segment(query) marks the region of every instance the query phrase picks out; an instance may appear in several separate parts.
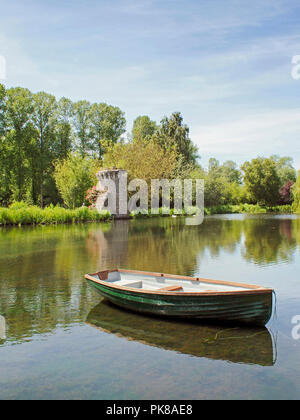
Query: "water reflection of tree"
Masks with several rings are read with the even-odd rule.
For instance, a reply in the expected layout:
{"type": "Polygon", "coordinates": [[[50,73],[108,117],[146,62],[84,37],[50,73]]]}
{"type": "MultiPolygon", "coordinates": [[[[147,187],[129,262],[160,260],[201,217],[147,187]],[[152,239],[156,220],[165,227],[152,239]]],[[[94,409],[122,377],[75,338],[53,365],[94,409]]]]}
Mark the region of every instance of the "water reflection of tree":
{"type": "Polygon", "coordinates": [[[87,241],[87,246],[90,253],[94,254],[97,268],[111,268],[118,267],[175,273],[191,275],[198,269],[197,264],[209,252],[211,256],[215,258],[219,257],[221,252],[233,253],[240,247],[244,238],[243,258],[256,263],[272,263],[284,261],[288,261],[292,258],[296,243],[295,235],[297,230],[296,226],[297,220],[252,217],[241,220],[236,220],[217,218],[207,218],[201,226],[186,226],[183,219],[174,219],[166,218],[130,221],[121,221],[112,225],[111,229],[107,232],[97,230],[90,232],[87,241]]]}
{"type": "Polygon", "coordinates": [[[259,264],[266,264],[290,260],[298,243],[300,247],[300,219],[248,218],[244,220],[228,220],[220,218],[207,218],[201,226],[185,226],[184,219],[157,218],[148,220],[122,221],[111,224],[94,224],[71,226],[49,226],[41,228],[4,229],[0,230],[0,315],[6,316],[9,339],[20,340],[29,339],[32,335],[52,332],[58,325],[67,326],[72,323],[84,321],[87,313],[97,297],[83,279],[85,273],[100,269],[118,267],[192,275],[197,271],[199,262],[207,256],[207,252],[217,259],[222,252],[234,253],[238,249],[244,239],[243,257],[249,261],[259,264]]]}
{"type": "Polygon", "coordinates": [[[128,244],[129,261],[131,267],[153,271],[160,271],[190,275],[194,273],[197,267],[197,259],[201,258],[207,249],[212,255],[216,256],[224,249],[229,252],[234,252],[241,238],[242,226],[240,222],[235,224],[231,221],[221,220],[216,223],[205,222],[202,226],[185,226],[184,220],[180,220],[160,219],[159,221],[155,220],[143,226],[141,223],[132,224],[130,231],[130,236],[128,244]]]}
{"type": "Polygon", "coordinates": [[[293,220],[293,225],[292,234],[296,241],[298,245],[299,251],[300,249],[300,218],[296,218],[298,219],[293,220]]]}
{"type": "Polygon", "coordinates": [[[90,230],[86,242],[87,251],[94,256],[95,262],[94,267],[90,269],[93,271],[100,269],[122,267],[127,267],[128,253],[129,230],[130,222],[127,220],[118,220],[120,221],[115,221],[110,225],[110,229],[106,230],[100,229],[96,229],[90,230]]]}
{"type": "Polygon", "coordinates": [[[273,218],[265,218],[248,219],[244,220],[244,227],[245,241],[244,245],[243,256],[246,260],[259,264],[266,264],[291,261],[294,252],[297,245],[296,239],[294,235],[295,221],[288,219],[284,220],[273,218]]]}
{"type": "Polygon", "coordinates": [[[86,254],[85,239],[91,229],[87,224],[78,226],[51,226],[33,229],[7,229],[0,231],[0,314],[5,315],[9,328],[9,338],[15,340],[26,340],[34,334],[41,334],[53,331],[58,325],[66,326],[74,322],[83,321],[92,301],[92,292],[87,286],[83,278],[86,268],[86,254]]]}

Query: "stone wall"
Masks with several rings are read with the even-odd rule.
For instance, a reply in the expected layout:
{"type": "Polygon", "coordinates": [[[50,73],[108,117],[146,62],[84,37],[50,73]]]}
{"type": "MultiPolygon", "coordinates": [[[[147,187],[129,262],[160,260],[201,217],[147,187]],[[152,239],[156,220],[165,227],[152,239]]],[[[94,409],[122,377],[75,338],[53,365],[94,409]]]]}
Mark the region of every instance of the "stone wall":
{"type": "Polygon", "coordinates": [[[98,211],[108,210],[107,206],[112,196],[107,186],[107,180],[113,181],[115,185],[116,191],[116,206],[114,211],[110,211],[116,219],[125,219],[129,218],[129,212],[125,212],[121,210],[127,207],[127,193],[126,196],[126,203],[124,197],[123,199],[124,190],[122,195],[121,188],[126,188],[127,192],[127,171],[120,169],[108,169],[106,170],[102,170],[97,173],[98,184],[97,185],[97,189],[100,193],[97,199],[96,203],[96,207],[98,211]]]}

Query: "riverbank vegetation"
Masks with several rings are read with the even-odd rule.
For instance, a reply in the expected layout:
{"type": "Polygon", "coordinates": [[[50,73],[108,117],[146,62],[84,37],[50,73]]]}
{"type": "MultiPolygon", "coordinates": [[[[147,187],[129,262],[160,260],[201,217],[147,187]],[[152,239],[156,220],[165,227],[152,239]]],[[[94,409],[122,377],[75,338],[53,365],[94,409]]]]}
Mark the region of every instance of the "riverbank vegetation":
{"type": "MultiPolygon", "coordinates": [[[[207,216],[219,214],[265,214],[269,213],[278,214],[289,214],[293,213],[292,205],[283,205],[279,206],[263,207],[258,205],[248,204],[232,205],[228,204],[226,205],[222,205],[204,208],[204,214],[207,216]]],[[[155,217],[162,217],[170,215],[171,216],[180,216],[180,215],[187,216],[197,213],[197,209],[190,209],[190,212],[186,212],[183,208],[182,213],[178,214],[174,209],[170,209],[170,214],[164,213],[162,208],[160,208],[158,214],[151,214],[151,211],[138,213],[136,212],[132,212],[131,215],[132,218],[155,217]]]]}
{"type": "Polygon", "coordinates": [[[90,103],[84,100],[73,102],[66,98],[58,99],[44,92],[33,93],[23,88],[7,89],[0,83],[0,191],[1,223],[40,223],[79,220],[83,213],[87,221],[96,218],[94,212],[88,215],[86,207],[94,204],[95,196],[96,172],[101,168],[117,167],[127,170],[129,179],[140,178],[150,183],[150,179],[205,179],[205,205],[207,214],[274,211],[279,212],[295,211],[300,213],[300,182],[290,157],[280,157],[276,155],[267,158],[258,157],[239,166],[231,160],[221,163],[212,157],[207,168],[201,167],[201,143],[198,149],[190,138],[189,129],[179,111],[165,117],[158,123],[147,116],[138,116],[134,122],[132,130],[125,139],[126,125],[125,114],[120,108],[103,103],[90,103]],[[23,202],[28,206],[18,209],[14,207],[14,202],[23,202]]]}
{"type": "Polygon", "coordinates": [[[300,172],[299,170],[297,180],[293,187],[292,186],[293,199],[294,197],[293,206],[293,211],[296,213],[300,214],[300,172]]]}
{"type": "Polygon", "coordinates": [[[0,225],[4,226],[11,225],[15,225],[22,226],[20,225],[64,224],[71,223],[94,222],[110,221],[111,217],[109,212],[104,212],[100,213],[95,210],[88,209],[87,207],[83,207],[75,209],[67,209],[57,206],[50,205],[50,206],[42,209],[37,206],[29,206],[23,202],[15,203],[8,208],[0,208],[0,225]]]}
{"type": "MultiPolygon", "coordinates": [[[[55,206],[51,205],[42,209],[37,206],[29,206],[23,202],[15,203],[8,208],[0,208],[0,226],[7,226],[40,225],[63,224],[94,222],[105,222],[113,220],[109,212],[101,212],[85,207],[74,209],[66,209],[59,206],[55,206]]],[[[266,207],[262,207],[258,205],[244,204],[242,205],[227,205],[205,208],[205,215],[226,214],[239,214],[243,213],[248,214],[279,213],[287,214],[292,212],[292,206],[288,205],[282,206],[266,207]]],[[[138,213],[133,212],[129,215],[131,219],[174,216],[179,217],[174,209],[170,209],[170,214],[165,213],[160,207],[158,214],[152,214],[151,211],[138,213]]],[[[183,210],[181,216],[187,216],[191,214],[183,210]]]]}

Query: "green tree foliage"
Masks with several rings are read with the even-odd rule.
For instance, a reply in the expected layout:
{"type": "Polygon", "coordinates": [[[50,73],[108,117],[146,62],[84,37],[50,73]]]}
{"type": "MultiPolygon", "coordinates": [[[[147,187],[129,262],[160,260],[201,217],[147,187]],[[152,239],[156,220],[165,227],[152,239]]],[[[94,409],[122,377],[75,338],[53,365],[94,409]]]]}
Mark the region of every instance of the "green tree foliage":
{"type": "Polygon", "coordinates": [[[103,154],[105,142],[117,143],[125,130],[125,122],[124,113],[118,108],[103,103],[92,105],[86,101],[73,102],[66,98],[62,98],[57,102],[55,97],[43,92],[32,94],[28,89],[18,88],[13,88],[6,90],[0,83],[0,204],[6,206],[14,200],[24,200],[29,204],[38,204],[42,206],[52,203],[62,202],[53,176],[55,160],[64,160],[71,151],[79,151],[82,156],[94,156],[96,151],[99,156],[103,154]]]}
{"type": "Polygon", "coordinates": [[[72,143],[73,139],[72,126],[73,106],[72,102],[68,99],[63,97],[58,101],[57,106],[57,111],[55,127],[54,128],[55,132],[56,144],[56,148],[55,153],[57,158],[64,159],[69,153],[72,149],[72,143]]]}
{"type": "Polygon", "coordinates": [[[11,179],[11,188],[14,198],[15,199],[21,201],[25,196],[29,180],[29,167],[28,158],[30,150],[30,144],[33,133],[31,118],[33,110],[33,99],[32,95],[28,89],[18,88],[14,88],[7,90],[7,94],[5,118],[6,130],[6,147],[5,145],[7,155],[10,159],[9,165],[11,169],[10,173],[11,179]]]}
{"type": "MultiPolygon", "coordinates": [[[[234,161],[229,160],[222,164],[217,159],[211,158],[207,171],[200,167],[198,163],[197,147],[191,142],[188,125],[184,124],[182,115],[177,111],[169,117],[164,117],[158,125],[147,116],[138,116],[133,124],[131,140],[127,144],[122,139],[126,124],[124,113],[117,107],[103,103],[92,104],[86,100],[74,103],[65,97],[57,101],[55,97],[43,92],[32,94],[28,89],[18,88],[5,89],[0,83],[0,204],[6,206],[15,200],[23,200],[30,204],[44,205],[61,203],[64,198],[58,191],[57,168],[71,160],[79,159],[79,153],[83,161],[96,162],[98,157],[104,166],[117,166],[128,170],[131,177],[143,178],[149,181],[152,178],[201,178],[205,180],[205,203],[209,207],[231,204],[260,203],[266,205],[290,203],[289,191],[293,191],[294,208],[299,208],[298,186],[300,180],[291,188],[296,179],[296,173],[290,157],[271,156],[270,159],[258,158],[244,164],[242,168],[244,177],[234,161]]],[[[68,205],[73,206],[74,201],[68,199],[68,205]]],[[[60,192],[64,187],[60,182],[60,192]]],[[[82,204],[80,199],[76,203],[82,204]]]]}
{"type": "Polygon", "coordinates": [[[10,157],[11,154],[9,149],[7,140],[4,136],[0,136],[0,206],[6,206],[9,204],[12,194],[11,176],[12,170],[12,163],[10,157]]]}
{"type": "Polygon", "coordinates": [[[213,206],[217,206],[225,203],[225,198],[224,183],[221,178],[216,178],[209,174],[208,174],[205,179],[205,206],[209,207],[213,206]]]}
{"type": "Polygon", "coordinates": [[[44,92],[40,92],[33,95],[34,108],[33,109],[33,123],[37,134],[36,139],[36,154],[38,158],[38,164],[36,169],[38,174],[39,182],[40,204],[42,208],[44,204],[44,190],[46,179],[49,177],[51,169],[51,163],[55,156],[55,131],[57,104],[55,97],[44,92]]]}
{"type": "Polygon", "coordinates": [[[281,181],[277,171],[276,164],[272,158],[257,158],[249,162],[245,162],[241,169],[244,171],[244,182],[250,195],[251,199],[255,202],[261,203],[265,205],[273,205],[277,203],[279,199],[279,190],[281,185],[281,181]]]}
{"type": "Polygon", "coordinates": [[[230,183],[234,183],[241,184],[242,176],[241,172],[238,168],[236,163],[232,161],[228,160],[222,165],[221,166],[219,162],[216,158],[211,158],[209,161],[208,173],[216,178],[223,178],[226,182],[230,183]]]}
{"type": "Polygon", "coordinates": [[[91,106],[90,102],[83,100],[76,102],[73,106],[73,123],[76,137],[77,141],[77,147],[79,151],[82,156],[86,156],[93,147],[92,144],[92,136],[91,129],[92,131],[91,122],[91,106]]]}
{"type": "Polygon", "coordinates": [[[84,203],[85,199],[86,193],[97,181],[96,176],[97,169],[99,165],[98,161],[90,157],[83,156],[79,153],[70,153],[67,158],[62,161],[56,161],[55,167],[54,176],[58,190],[66,206],[72,209],[79,207],[84,203]]]}
{"type": "Polygon", "coordinates": [[[9,161],[7,151],[7,142],[5,138],[5,126],[6,122],[5,118],[6,104],[6,91],[4,85],[0,84],[0,206],[7,205],[9,201],[10,192],[9,183],[9,172],[8,165],[9,161]]]}
{"type": "Polygon", "coordinates": [[[183,123],[183,118],[180,112],[174,112],[169,119],[167,116],[162,119],[159,127],[153,135],[153,139],[165,150],[169,150],[173,148],[177,151],[178,155],[183,157],[183,164],[191,164],[195,165],[198,157],[198,151],[196,146],[192,142],[189,136],[189,129],[187,125],[183,123]]]}
{"type": "Polygon", "coordinates": [[[177,166],[177,156],[174,150],[165,151],[164,149],[152,140],[148,141],[144,141],[125,143],[124,144],[120,143],[109,147],[104,157],[103,164],[104,167],[116,167],[125,169],[128,171],[129,179],[137,178],[146,180],[149,186],[151,183],[151,179],[172,179],[177,166]]]}
{"type": "Polygon", "coordinates": [[[221,172],[222,176],[226,179],[226,181],[230,183],[241,184],[242,176],[241,172],[238,168],[236,163],[230,160],[227,160],[221,167],[221,172]]]}
{"type": "Polygon", "coordinates": [[[136,141],[143,140],[151,138],[157,129],[157,125],[155,121],[153,121],[147,116],[140,116],[135,119],[135,120],[133,124],[132,133],[132,141],[136,141]]]}
{"type": "Polygon", "coordinates": [[[103,153],[105,150],[105,144],[110,143],[110,142],[114,144],[118,142],[125,131],[126,124],[126,120],[123,112],[117,107],[103,103],[98,104],[94,104],[91,106],[89,116],[90,114],[91,133],[93,140],[93,148],[98,154],[99,159],[102,158],[103,153]]]}
{"type": "Polygon", "coordinates": [[[227,204],[239,204],[244,198],[244,189],[241,183],[241,173],[236,164],[231,161],[226,161],[222,166],[217,159],[211,158],[209,161],[208,171],[204,171],[202,168],[192,172],[192,177],[201,178],[205,180],[205,205],[209,207],[227,204]]]}
{"type": "Polygon", "coordinates": [[[296,182],[292,188],[292,192],[294,200],[293,206],[293,210],[298,213],[300,213],[300,171],[298,171],[298,176],[296,182]]]}
{"type": "Polygon", "coordinates": [[[280,179],[280,186],[283,187],[289,180],[293,183],[296,181],[297,175],[295,168],[293,166],[293,159],[290,157],[281,157],[277,155],[275,155],[271,156],[271,158],[275,163],[277,173],[280,179]]]}
{"type": "Polygon", "coordinates": [[[0,138],[3,134],[4,136],[5,123],[5,119],[6,101],[6,91],[4,85],[0,84],[0,138]]]}

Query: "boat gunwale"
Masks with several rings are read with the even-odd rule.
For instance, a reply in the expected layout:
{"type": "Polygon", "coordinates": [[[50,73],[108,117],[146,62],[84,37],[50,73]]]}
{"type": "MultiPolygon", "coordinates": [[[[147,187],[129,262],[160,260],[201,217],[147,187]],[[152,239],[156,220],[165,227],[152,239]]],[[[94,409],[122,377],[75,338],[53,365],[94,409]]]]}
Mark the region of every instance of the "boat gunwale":
{"type": "Polygon", "coordinates": [[[204,295],[207,296],[239,295],[266,294],[273,293],[273,289],[260,286],[224,281],[205,279],[197,277],[182,276],[178,275],[152,272],[141,271],[122,269],[112,269],[84,275],[86,279],[104,286],[115,289],[137,293],[171,296],[197,296],[199,297],[204,295]],[[197,281],[205,283],[224,285],[236,287],[241,287],[247,290],[231,291],[211,291],[195,292],[173,291],[151,290],[128,287],[114,284],[105,280],[97,279],[93,276],[99,276],[100,273],[107,274],[112,272],[129,273],[136,274],[149,275],[157,277],[166,277],[171,279],[197,281]]]}

